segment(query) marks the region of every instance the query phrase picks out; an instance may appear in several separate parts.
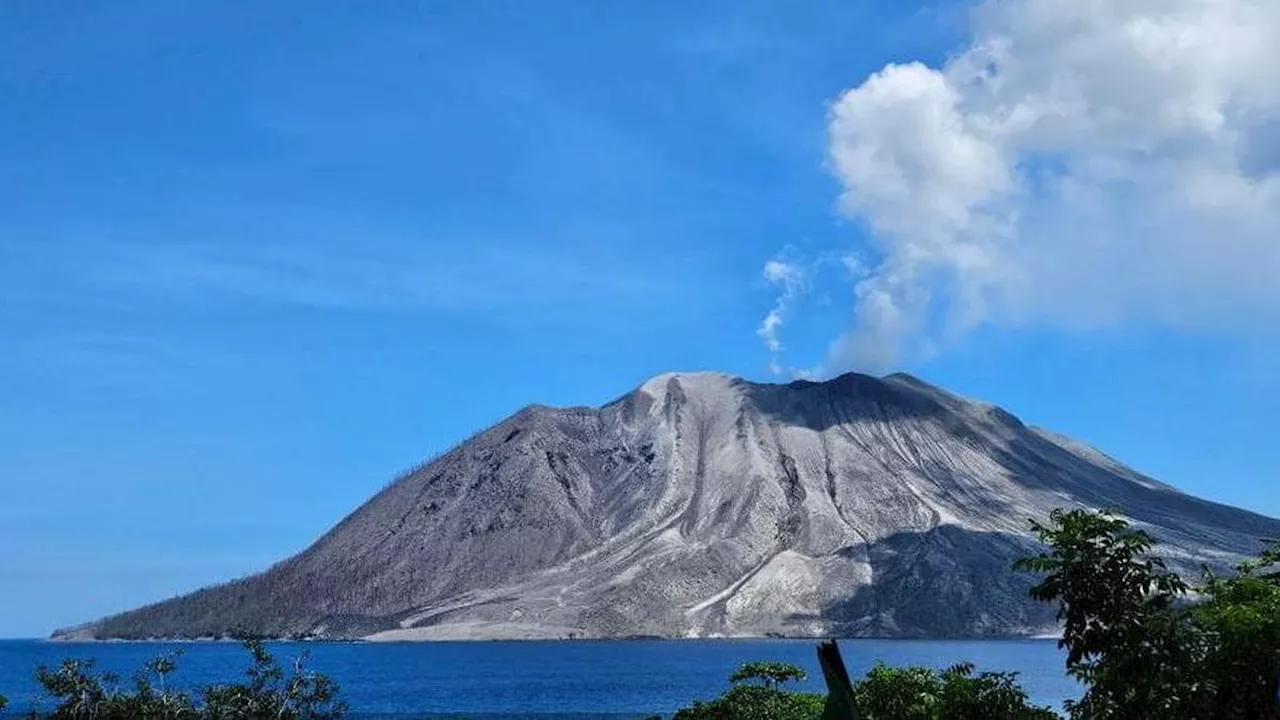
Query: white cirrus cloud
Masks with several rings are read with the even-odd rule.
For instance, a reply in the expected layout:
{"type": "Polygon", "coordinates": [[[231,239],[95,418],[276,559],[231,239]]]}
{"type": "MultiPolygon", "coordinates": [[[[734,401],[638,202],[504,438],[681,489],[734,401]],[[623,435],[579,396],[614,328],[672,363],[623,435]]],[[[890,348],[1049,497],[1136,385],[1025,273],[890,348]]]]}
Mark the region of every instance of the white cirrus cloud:
{"type": "Polygon", "coordinates": [[[854,288],[851,327],[832,343],[819,374],[850,368],[877,369],[933,352],[981,325],[1037,323],[1078,330],[1140,322],[1219,330],[1259,327],[1280,319],[1280,51],[1280,3],[1273,0],[987,0],[973,10],[969,43],[940,68],[914,63],[888,65],[833,101],[829,116],[829,166],[842,184],[841,212],[865,222],[873,239],[854,288]]]}

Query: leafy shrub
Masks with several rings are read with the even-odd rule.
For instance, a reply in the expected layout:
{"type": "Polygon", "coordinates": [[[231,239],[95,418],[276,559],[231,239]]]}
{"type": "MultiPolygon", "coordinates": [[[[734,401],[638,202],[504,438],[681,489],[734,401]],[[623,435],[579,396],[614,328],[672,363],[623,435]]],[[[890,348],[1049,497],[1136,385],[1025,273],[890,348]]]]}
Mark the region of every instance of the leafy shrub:
{"type": "Polygon", "coordinates": [[[167,689],[167,677],[176,670],[177,653],[154,658],[133,676],[132,690],[122,686],[118,676],[108,672],[95,672],[94,660],[67,659],[55,669],[39,666],[36,679],[57,705],[49,716],[54,720],[79,720],[89,718],[96,720],[255,720],[261,718],[276,718],[280,720],[327,720],[343,717],[347,707],[337,700],[338,686],[328,677],[305,669],[306,652],[299,657],[287,675],[261,641],[250,639],[243,642],[253,661],[246,671],[246,682],[211,686],[199,692],[199,704],[189,693],[167,689]]]}
{"type": "Polygon", "coordinates": [[[893,668],[881,664],[869,671],[864,679],[856,684],[853,691],[856,707],[862,720],[1052,720],[1058,716],[1047,708],[1031,706],[1026,692],[1016,684],[1016,674],[987,672],[974,675],[974,667],[969,664],[959,664],[942,672],[922,667],[893,668]]]}

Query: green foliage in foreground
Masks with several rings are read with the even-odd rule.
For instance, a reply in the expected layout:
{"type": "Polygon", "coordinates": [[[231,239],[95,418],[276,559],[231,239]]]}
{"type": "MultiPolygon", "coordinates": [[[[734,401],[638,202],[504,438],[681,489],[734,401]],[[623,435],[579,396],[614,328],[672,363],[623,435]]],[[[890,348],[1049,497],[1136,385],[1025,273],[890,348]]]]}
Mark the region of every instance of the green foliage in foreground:
{"type": "Polygon", "coordinates": [[[782,663],[748,663],[730,677],[732,687],[719,698],[695,704],[676,713],[673,720],[820,720],[827,718],[874,720],[1054,720],[1057,716],[1048,709],[1030,706],[1026,693],[1016,684],[1013,673],[975,673],[971,665],[959,665],[942,672],[924,667],[894,668],[879,664],[851,688],[857,714],[824,713],[825,699],[823,695],[789,691],[781,687],[786,682],[804,679],[806,673],[800,668],[782,663]]]}
{"type": "Polygon", "coordinates": [[[1019,562],[1019,567],[1047,574],[1031,593],[1040,600],[1058,603],[1064,630],[1060,646],[1068,650],[1067,671],[1088,686],[1082,699],[1067,706],[1074,720],[1113,718],[1199,718],[1263,720],[1280,718],[1276,699],[1280,683],[1280,573],[1274,572],[1280,553],[1276,546],[1238,567],[1236,576],[1222,579],[1205,569],[1203,586],[1193,589],[1150,554],[1155,540],[1114,515],[1078,510],[1053,512],[1048,525],[1032,524],[1049,552],[1019,562]]]}
{"type": "Polygon", "coordinates": [[[731,688],[720,697],[707,702],[697,701],[690,707],[677,712],[672,720],[820,720],[825,699],[819,694],[793,692],[756,685],[739,685],[731,688]]]}
{"type": "Polygon", "coordinates": [[[881,664],[869,671],[864,679],[855,685],[853,692],[856,707],[862,720],[983,720],[990,719],[1013,720],[1055,720],[1058,716],[1047,708],[1032,706],[1026,693],[1016,682],[1016,673],[975,672],[972,665],[960,664],[941,672],[923,667],[892,668],[881,664]]]}
{"type": "Polygon", "coordinates": [[[677,712],[672,720],[818,720],[823,712],[824,695],[789,691],[782,688],[786,682],[805,680],[806,672],[797,666],[776,662],[753,662],[744,665],[730,676],[732,687],[720,697],[710,701],[697,701],[690,707],[677,712]]]}
{"type": "Polygon", "coordinates": [[[132,720],[140,717],[149,720],[245,720],[267,718],[282,720],[328,720],[343,717],[347,707],[337,700],[338,687],[329,677],[305,669],[306,653],[298,658],[287,673],[259,640],[246,640],[243,644],[250,654],[251,663],[242,682],[208,686],[196,695],[167,688],[167,679],[176,669],[177,653],[161,656],[150,661],[133,676],[131,687],[125,687],[114,673],[95,672],[93,660],[66,660],[56,668],[42,666],[37,669],[37,679],[49,697],[56,701],[56,708],[47,716],[55,720],[132,720]]]}
{"type": "Polygon", "coordinates": [[[775,662],[750,662],[745,664],[731,675],[729,679],[731,683],[750,682],[760,683],[771,689],[775,689],[788,682],[804,680],[807,674],[799,667],[787,663],[775,662]]]}

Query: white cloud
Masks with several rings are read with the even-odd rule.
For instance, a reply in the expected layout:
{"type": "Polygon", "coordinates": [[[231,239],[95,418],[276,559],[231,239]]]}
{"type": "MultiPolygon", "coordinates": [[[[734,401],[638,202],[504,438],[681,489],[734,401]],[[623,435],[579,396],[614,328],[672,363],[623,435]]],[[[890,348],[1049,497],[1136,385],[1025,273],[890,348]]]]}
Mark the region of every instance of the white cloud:
{"type": "Polygon", "coordinates": [[[1273,0],[988,0],[973,11],[970,44],[939,69],[915,63],[889,65],[834,101],[829,116],[829,165],[844,187],[841,211],[865,221],[875,239],[874,256],[854,288],[852,327],[832,344],[822,372],[853,367],[877,369],[938,349],[979,325],[1038,322],[1080,330],[1131,322],[1156,322],[1185,327],[1241,328],[1280,317],[1280,173],[1280,3],[1273,0]]]}
{"type": "Polygon", "coordinates": [[[767,282],[779,288],[779,295],[773,307],[758,327],[757,334],[764,342],[771,355],[769,368],[771,373],[780,374],[784,371],[778,359],[783,348],[779,335],[779,332],[785,321],[786,316],[795,302],[807,290],[807,271],[800,263],[776,258],[766,262],[763,271],[763,276],[767,282]]]}

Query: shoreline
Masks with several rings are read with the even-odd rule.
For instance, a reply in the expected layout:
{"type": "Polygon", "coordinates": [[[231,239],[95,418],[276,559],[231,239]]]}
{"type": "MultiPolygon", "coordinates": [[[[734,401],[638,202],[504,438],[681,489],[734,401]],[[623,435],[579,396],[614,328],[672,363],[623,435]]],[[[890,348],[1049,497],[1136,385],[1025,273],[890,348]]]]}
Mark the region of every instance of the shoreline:
{"type": "MultiPolygon", "coordinates": [[[[683,636],[628,636],[606,637],[472,637],[394,638],[376,639],[371,636],[354,638],[322,637],[305,638],[269,637],[254,638],[267,643],[401,645],[414,644],[509,643],[583,643],[660,642],[669,643],[719,641],[811,641],[834,640],[841,642],[874,641],[921,642],[1003,642],[1026,641],[1043,642],[1061,640],[1061,633],[1038,633],[1021,635],[944,636],[927,637],[911,636],[817,636],[744,635],[691,637],[683,636]]],[[[0,639],[0,642],[32,642],[52,644],[197,644],[218,643],[239,644],[243,640],[226,637],[175,638],[159,636],[148,638],[61,638],[57,637],[0,639]]]]}

